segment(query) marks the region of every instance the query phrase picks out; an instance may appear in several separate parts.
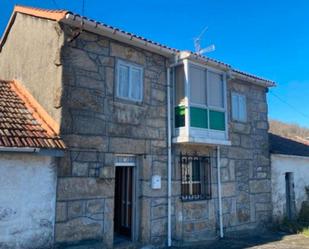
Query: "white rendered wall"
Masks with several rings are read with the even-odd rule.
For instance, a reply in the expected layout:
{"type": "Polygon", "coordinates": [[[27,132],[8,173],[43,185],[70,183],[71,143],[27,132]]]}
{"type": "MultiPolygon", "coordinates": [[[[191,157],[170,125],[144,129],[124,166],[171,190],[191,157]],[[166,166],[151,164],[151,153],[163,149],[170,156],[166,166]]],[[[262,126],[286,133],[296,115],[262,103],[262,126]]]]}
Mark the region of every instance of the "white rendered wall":
{"type": "Polygon", "coordinates": [[[56,170],[51,157],[41,156],[33,154],[23,154],[15,153],[13,154],[0,152],[0,248],[35,248],[48,247],[53,243],[55,212],[56,184],[56,170]]]}
{"type": "Polygon", "coordinates": [[[283,155],[273,154],[271,156],[272,182],[272,192],[273,212],[273,216],[275,221],[280,220],[285,217],[286,213],[286,193],[285,172],[294,172],[294,186],[296,206],[297,213],[300,211],[301,205],[306,198],[305,186],[309,186],[309,158],[303,157],[283,155]]]}

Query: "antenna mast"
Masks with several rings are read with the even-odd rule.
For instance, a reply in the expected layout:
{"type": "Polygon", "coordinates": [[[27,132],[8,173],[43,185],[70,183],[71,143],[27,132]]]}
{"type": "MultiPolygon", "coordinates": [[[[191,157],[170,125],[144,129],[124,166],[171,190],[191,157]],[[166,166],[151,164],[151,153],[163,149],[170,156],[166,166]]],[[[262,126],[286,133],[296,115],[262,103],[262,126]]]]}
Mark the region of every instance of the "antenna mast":
{"type": "Polygon", "coordinates": [[[207,47],[202,49],[201,46],[201,41],[203,36],[206,32],[208,29],[208,27],[205,27],[199,35],[195,39],[194,37],[194,42],[195,52],[200,55],[204,54],[205,53],[211,52],[215,50],[215,45],[213,45],[213,44],[207,47]]]}

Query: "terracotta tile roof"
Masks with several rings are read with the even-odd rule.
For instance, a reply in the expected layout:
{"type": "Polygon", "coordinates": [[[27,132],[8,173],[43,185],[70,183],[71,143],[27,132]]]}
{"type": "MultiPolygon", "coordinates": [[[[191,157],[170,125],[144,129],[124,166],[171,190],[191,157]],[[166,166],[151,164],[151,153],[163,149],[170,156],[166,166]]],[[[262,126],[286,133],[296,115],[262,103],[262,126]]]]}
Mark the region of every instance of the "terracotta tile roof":
{"type": "Polygon", "coordinates": [[[309,157],[309,145],[308,141],[303,140],[296,138],[294,139],[281,136],[275,134],[269,133],[270,152],[274,154],[280,154],[289,155],[302,156],[309,157]]]}
{"type": "Polygon", "coordinates": [[[49,116],[43,109],[21,85],[21,84],[15,81],[4,81],[0,80],[0,147],[27,147],[34,148],[57,149],[63,149],[66,147],[57,134],[57,130],[58,128],[49,116]]]}
{"type": "Polygon", "coordinates": [[[59,10],[43,9],[39,8],[29,7],[18,5],[17,4],[14,8],[14,12],[17,12],[26,14],[52,20],[59,21],[64,18],[65,18],[66,14],[70,13],[69,11],[65,10],[59,10]]]}

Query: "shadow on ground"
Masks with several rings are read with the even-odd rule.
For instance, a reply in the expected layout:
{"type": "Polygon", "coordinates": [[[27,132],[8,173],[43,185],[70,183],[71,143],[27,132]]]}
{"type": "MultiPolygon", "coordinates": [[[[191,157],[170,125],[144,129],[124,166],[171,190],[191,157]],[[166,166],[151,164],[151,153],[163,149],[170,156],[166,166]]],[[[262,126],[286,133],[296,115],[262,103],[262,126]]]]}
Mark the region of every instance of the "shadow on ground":
{"type": "MultiPolygon", "coordinates": [[[[246,235],[239,234],[232,236],[226,237],[223,239],[218,240],[204,243],[181,247],[172,247],[172,249],[309,249],[309,238],[301,234],[289,234],[282,232],[268,232],[258,235],[254,234],[246,235]]],[[[67,246],[57,247],[60,249],[103,249],[102,244],[98,243],[83,243],[77,245],[71,246],[67,246]]],[[[129,248],[136,248],[132,244],[128,245],[118,245],[114,248],[122,248],[120,249],[129,248]]],[[[147,246],[143,249],[152,249],[157,248],[152,246],[147,246]]],[[[261,231],[256,231],[257,234],[261,231]]]]}

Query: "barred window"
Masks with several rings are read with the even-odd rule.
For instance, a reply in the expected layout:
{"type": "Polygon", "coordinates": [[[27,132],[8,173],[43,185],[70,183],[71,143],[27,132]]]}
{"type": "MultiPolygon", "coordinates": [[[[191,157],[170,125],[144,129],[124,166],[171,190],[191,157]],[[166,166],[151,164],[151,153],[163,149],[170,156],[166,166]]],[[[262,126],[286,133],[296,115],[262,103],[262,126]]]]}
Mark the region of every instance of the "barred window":
{"type": "Polygon", "coordinates": [[[190,200],[211,199],[211,170],[210,159],[209,157],[189,156],[185,156],[181,155],[180,159],[181,173],[181,197],[183,201],[190,200]]]}

